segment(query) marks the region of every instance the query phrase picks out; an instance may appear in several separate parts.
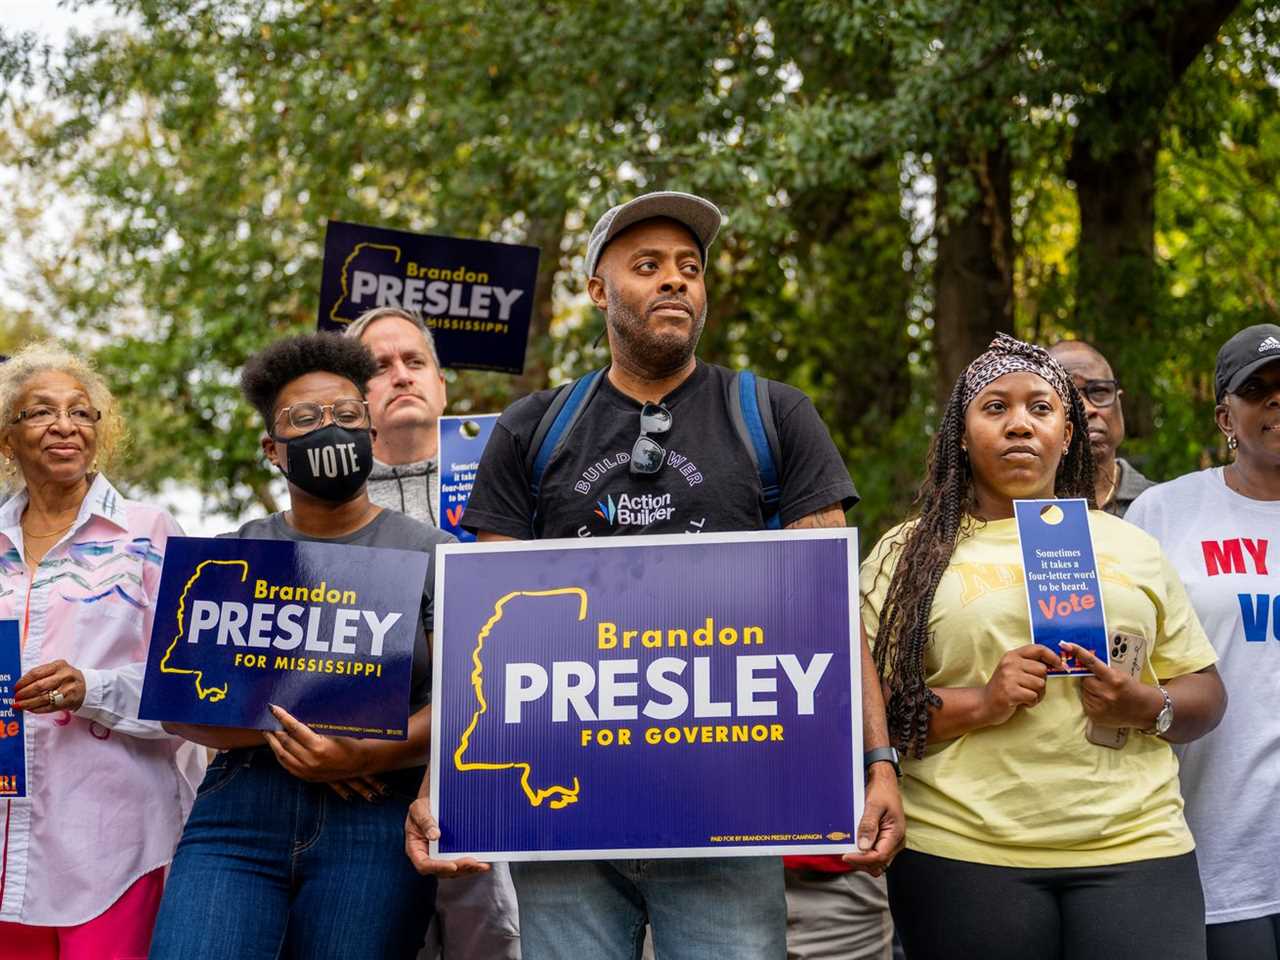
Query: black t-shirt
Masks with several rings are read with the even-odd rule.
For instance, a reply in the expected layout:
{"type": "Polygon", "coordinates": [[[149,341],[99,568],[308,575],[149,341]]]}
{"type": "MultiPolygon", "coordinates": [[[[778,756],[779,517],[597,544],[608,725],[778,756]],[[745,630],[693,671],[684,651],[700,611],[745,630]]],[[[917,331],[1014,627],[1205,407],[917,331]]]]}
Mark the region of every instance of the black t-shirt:
{"type": "MultiPolygon", "coordinates": [[[[640,403],[617,390],[605,376],[560,451],[551,458],[543,477],[538,505],[538,532],[530,526],[535,509],[526,462],[531,439],[557,391],[541,391],[517,401],[502,414],[483,454],[462,522],[464,527],[522,539],[646,534],[748,531],[765,528],[764,503],[758,472],[731,418],[729,387],[733,373],[722,367],[698,362],[694,373],[663,399],[673,418],[669,432],[654,437],[667,451],[666,461],[656,476],[632,476],[629,469],[630,453],[639,433],[640,403]]],[[[825,427],[808,397],[793,387],[773,381],[769,394],[781,449],[781,521],[783,526],[838,501],[846,510],[858,501],[854,485],[825,427]]]]}
{"type": "Polygon", "coordinates": [[[232,538],[346,544],[375,548],[386,548],[424,552],[428,555],[428,571],[424,585],[414,651],[410,698],[410,713],[431,703],[432,661],[427,635],[432,630],[435,575],[435,545],[455,541],[453,536],[395,511],[384,509],[368,523],[351,534],[333,538],[310,537],[291,527],[280,513],[245,523],[237,531],[220,536],[232,538]]]}

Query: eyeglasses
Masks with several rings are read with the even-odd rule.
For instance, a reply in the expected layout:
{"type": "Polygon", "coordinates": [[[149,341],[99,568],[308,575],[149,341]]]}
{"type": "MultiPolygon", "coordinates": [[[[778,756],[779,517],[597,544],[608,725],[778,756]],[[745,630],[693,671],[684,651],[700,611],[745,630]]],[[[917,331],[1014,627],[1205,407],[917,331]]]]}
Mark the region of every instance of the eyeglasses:
{"type": "Polygon", "coordinates": [[[324,420],[325,411],[330,411],[333,423],[340,427],[351,429],[359,428],[367,425],[369,418],[367,401],[350,398],[343,398],[329,405],[306,401],[293,404],[284,408],[277,414],[276,420],[277,424],[281,417],[286,417],[290,426],[297,430],[309,432],[320,427],[324,420]]]}
{"type": "Polygon", "coordinates": [[[1091,379],[1078,386],[1080,393],[1094,406],[1100,408],[1109,407],[1115,403],[1119,395],[1119,387],[1118,380],[1112,379],[1091,379]]]}
{"type": "Polygon", "coordinates": [[[631,475],[652,475],[658,473],[661,469],[666,457],[666,452],[663,446],[651,438],[651,434],[665,434],[670,430],[672,423],[672,414],[663,404],[645,403],[640,413],[640,434],[631,450],[630,471],[631,475]]]}
{"type": "Polygon", "coordinates": [[[19,411],[10,423],[15,424],[23,423],[36,428],[52,426],[64,413],[73,426],[79,428],[94,428],[103,414],[93,406],[79,405],[64,409],[48,405],[37,405],[19,411]]]}

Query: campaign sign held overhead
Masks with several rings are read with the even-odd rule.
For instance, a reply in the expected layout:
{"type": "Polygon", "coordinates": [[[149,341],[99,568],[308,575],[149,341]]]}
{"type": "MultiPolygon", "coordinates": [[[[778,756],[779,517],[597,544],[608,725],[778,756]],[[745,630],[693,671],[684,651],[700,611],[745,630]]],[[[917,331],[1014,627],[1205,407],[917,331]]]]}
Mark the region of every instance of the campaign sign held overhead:
{"type": "Polygon", "coordinates": [[[0,620],[0,799],[25,800],[28,796],[26,731],[23,713],[14,708],[14,687],[22,675],[19,625],[17,619],[0,620]]]}
{"type": "Polygon", "coordinates": [[[382,306],[397,306],[419,312],[433,332],[441,366],[520,373],[523,369],[539,256],[537,247],[413,233],[330,220],[326,232],[318,328],[340,330],[367,310],[382,306]]]}
{"type": "Polygon", "coordinates": [[[860,677],[855,530],[827,530],[446,545],[440,548],[437,575],[431,802],[442,831],[432,855],[512,860],[714,856],[850,852],[862,804],[860,677]]]}
{"type": "Polygon", "coordinates": [[[413,650],[422,629],[420,607],[429,558],[423,553],[337,544],[239,539],[170,538],[165,556],[140,709],[142,719],[262,729],[278,729],[268,705],[277,704],[321,733],[359,738],[404,739],[407,734],[413,650]]]}
{"type": "MultiPolygon", "coordinates": [[[[1015,517],[1023,560],[1033,641],[1060,653],[1060,642],[1070,642],[1089,650],[1104,663],[1110,663],[1108,638],[1103,603],[1088,518],[1088,503],[1082,499],[1015,500],[1015,517]]],[[[1089,675],[1090,671],[1068,658],[1066,671],[1050,671],[1051,676],[1089,675]]]]}
{"type": "Polygon", "coordinates": [[[472,415],[439,417],[439,454],[438,458],[440,473],[438,515],[440,528],[452,534],[462,542],[472,542],[477,538],[459,525],[473,487],[481,456],[497,422],[499,414],[472,415]]]}

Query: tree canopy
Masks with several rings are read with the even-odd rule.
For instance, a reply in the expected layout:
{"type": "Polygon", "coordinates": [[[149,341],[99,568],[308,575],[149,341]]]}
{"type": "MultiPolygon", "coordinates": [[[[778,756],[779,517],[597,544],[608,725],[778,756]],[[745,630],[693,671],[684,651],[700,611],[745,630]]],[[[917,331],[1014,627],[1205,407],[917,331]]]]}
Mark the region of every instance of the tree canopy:
{"type": "Polygon", "coordinates": [[[169,479],[192,482],[226,510],[271,500],[254,421],[234,385],[243,358],[278,335],[315,326],[324,223],[332,217],[412,230],[534,243],[543,254],[526,375],[456,374],[449,389],[456,410],[484,410],[606,362],[580,272],[587,231],[606,206],[649,189],[687,189],[713,198],[729,216],[708,266],[711,306],[702,356],[797,384],[814,398],[865,497],[854,518],[874,534],[905,513],[918,482],[939,395],[997,328],[1042,341],[1077,335],[1099,342],[1126,386],[1133,439],[1125,451],[1162,479],[1225,456],[1211,422],[1215,348],[1237,328],[1280,316],[1280,120],[1280,10],[1260,0],[1104,0],[1088,4],[978,0],[690,0],[624,7],[595,0],[383,3],[114,0],[120,27],[79,36],[52,55],[24,36],[0,40],[0,70],[10,80],[1,150],[25,186],[0,205],[0,215],[27,255],[29,282],[6,321],[10,343],[43,327],[93,348],[127,406],[137,439],[127,481],[149,488],[169,479]]]}

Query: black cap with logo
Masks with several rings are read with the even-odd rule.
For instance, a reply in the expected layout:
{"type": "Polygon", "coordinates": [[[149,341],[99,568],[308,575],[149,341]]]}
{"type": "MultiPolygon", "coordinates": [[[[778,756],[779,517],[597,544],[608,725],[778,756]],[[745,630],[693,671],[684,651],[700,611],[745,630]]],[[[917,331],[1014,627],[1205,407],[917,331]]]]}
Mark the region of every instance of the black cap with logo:
{"type": "Polygon", "coordinates": [[[1217,402],[1221,403],[1226,393],[1237,391],[1247,378],[1257,370],[1271,361],[1280,360],[1280,326],[1273,324],[1259,324],[1248,327],[1231,337],[1218,352],[1215,373],[1215,393],[1217,402]]]}

